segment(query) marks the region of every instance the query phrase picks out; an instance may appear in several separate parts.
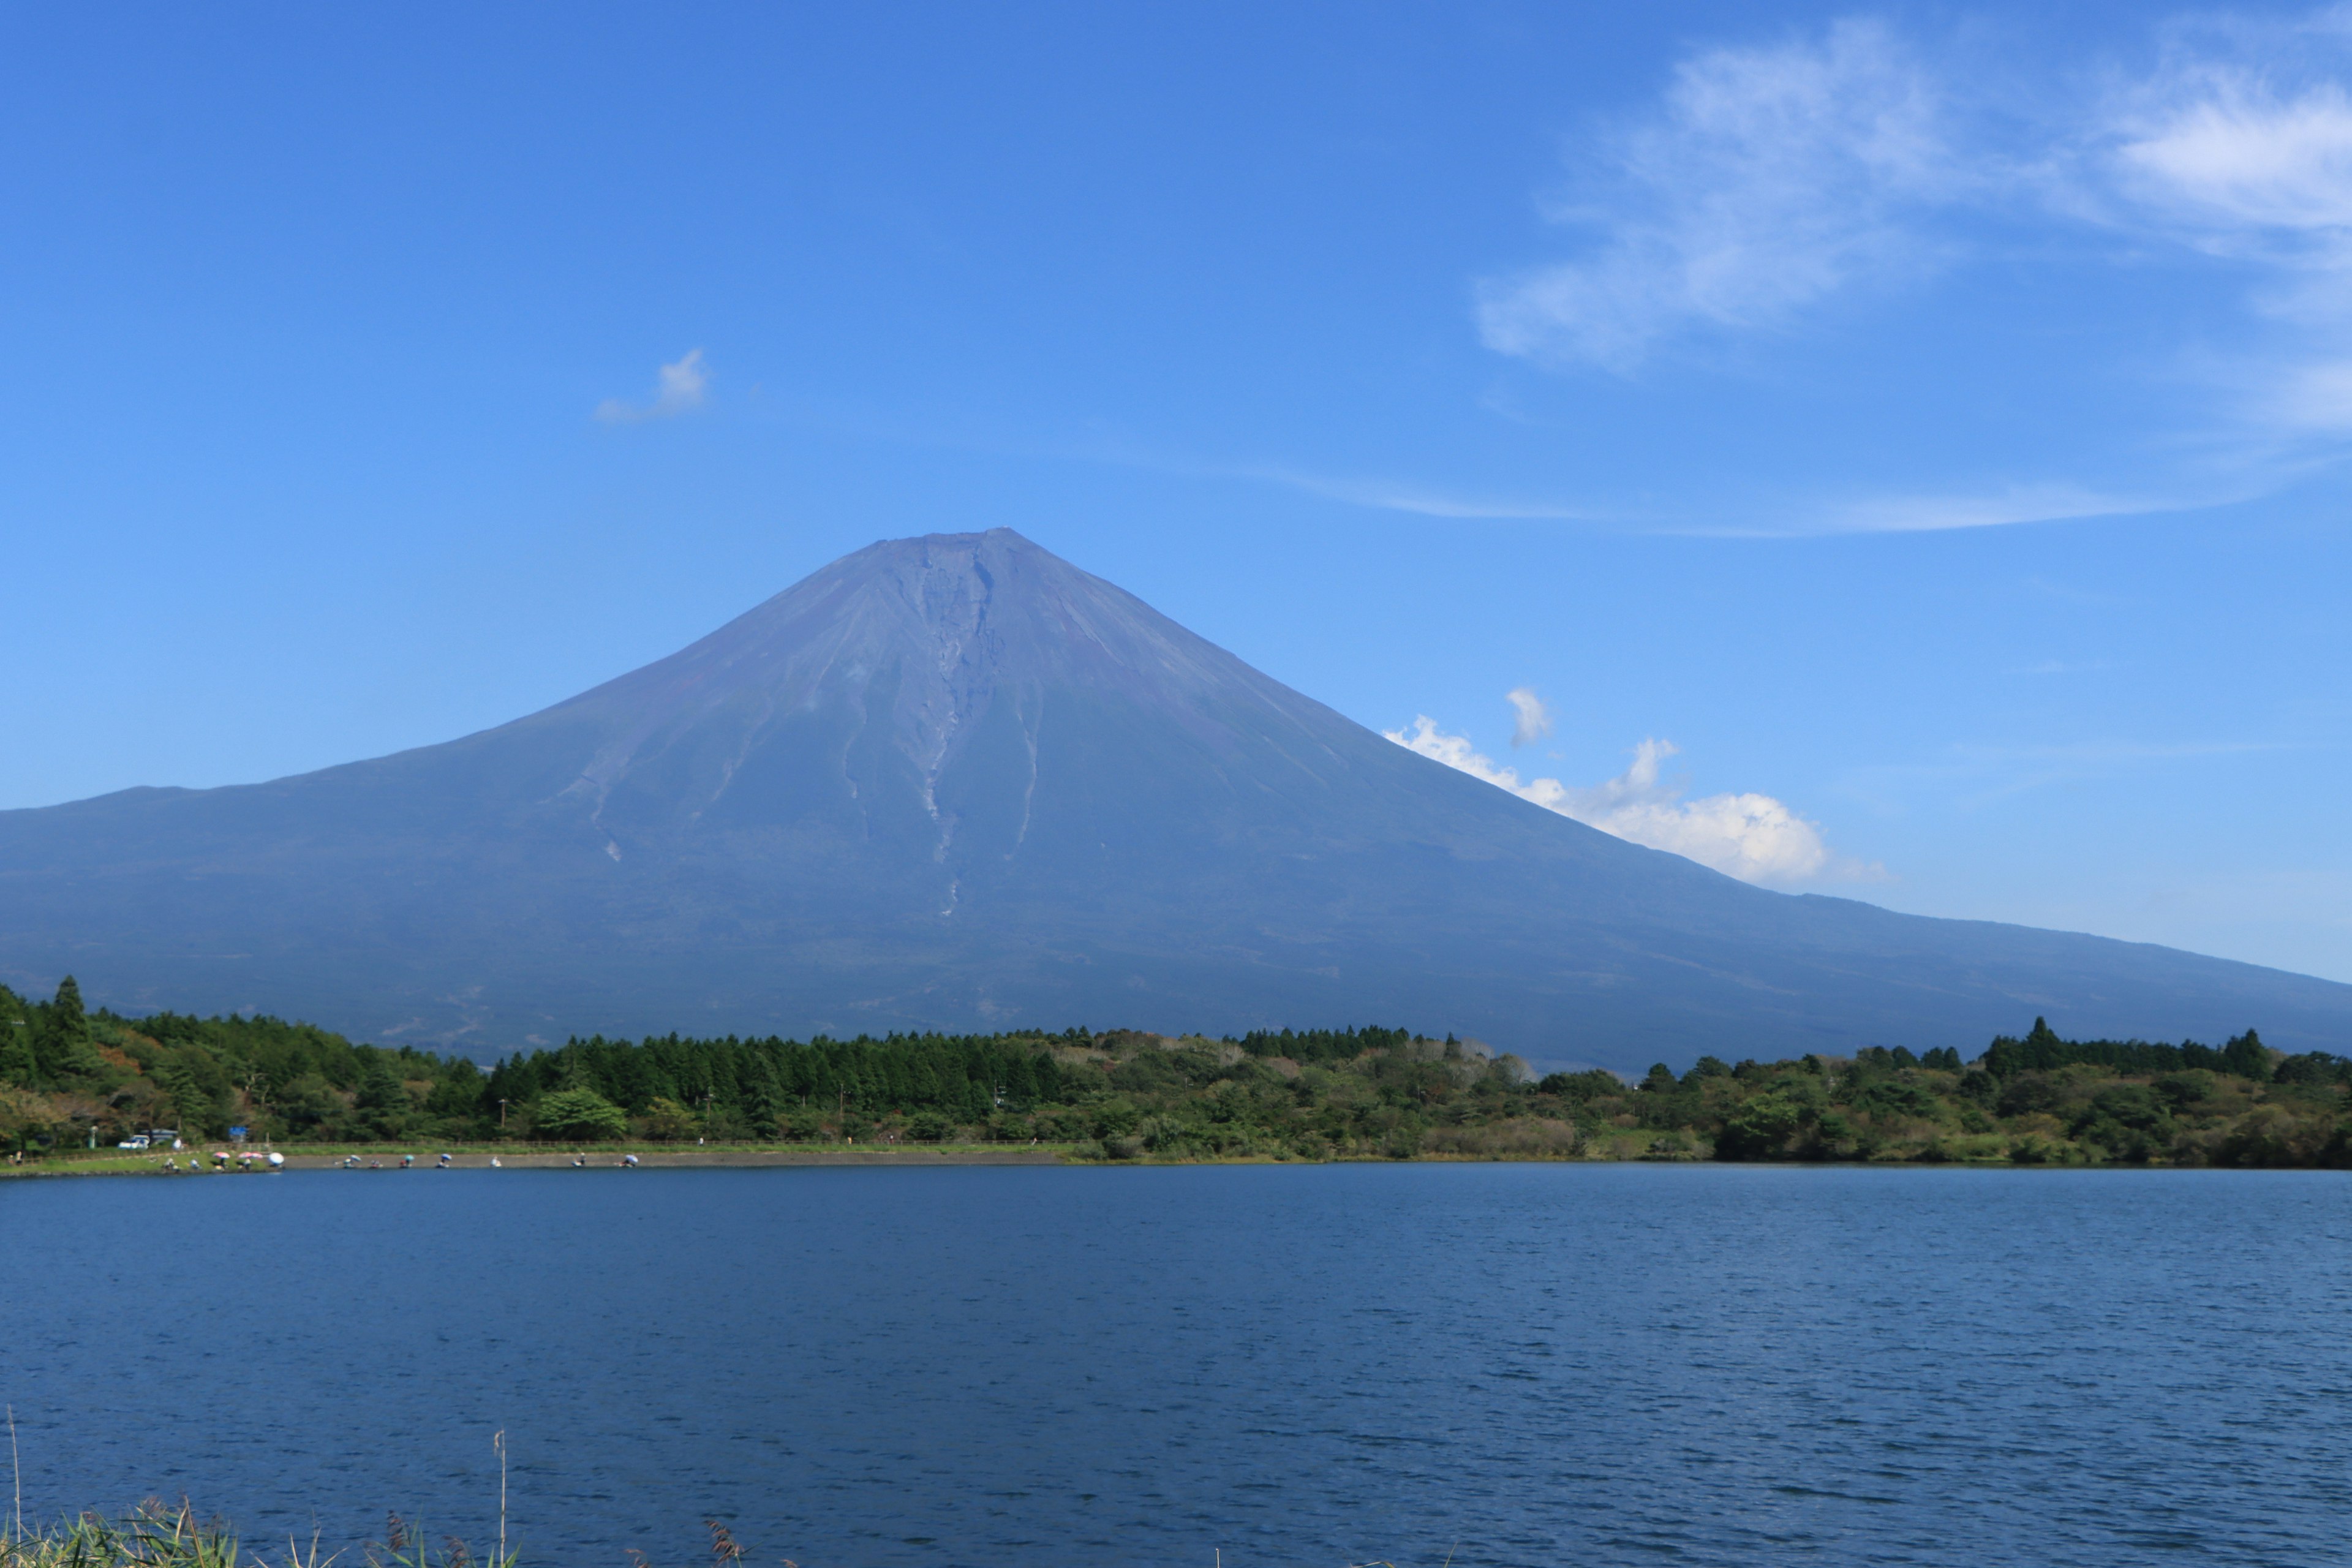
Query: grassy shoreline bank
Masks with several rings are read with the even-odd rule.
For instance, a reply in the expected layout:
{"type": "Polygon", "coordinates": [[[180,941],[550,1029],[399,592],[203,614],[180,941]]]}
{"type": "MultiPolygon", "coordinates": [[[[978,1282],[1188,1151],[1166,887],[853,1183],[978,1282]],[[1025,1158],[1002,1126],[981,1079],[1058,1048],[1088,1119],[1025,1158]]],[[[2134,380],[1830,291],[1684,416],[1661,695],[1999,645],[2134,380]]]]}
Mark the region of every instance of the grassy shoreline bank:
{"type": "MultiPolygon", "coordinates": [[[[174,1506],[152,1497],[129,1512],[110,1516],[91,1510],[53,1524],[26,1526],[19,1505],[14,1521],[0,1521],[0,1568],[326,1568],[354,1556],[368,1568],[516,1568],[520,1555],[508,1549],[502,1500],[497,1548],[478,1555],[460,1538],[446,1536],[438,1551],[430,1547],[421,1528],[388,1514],[385,1538],[329,1552],[315,1535],[308,1547],[289,1537],[277,1556],[247,1548],[234,1526],[216,1516],[199,1516],[186,1499],[174,1506]]],[[[740,1560],[738,1552],[718,1554],[722,1565],[740,1560]]],[[[714,1532],[725,1540],[723,1526],[713,1525],[714,1532]]]]}
{"type": "Polygon", "coordinates": [[[553,1149],[543,1146],[374,1144],[285,1150],[282,1167],[267,1167],[258,1150],[249,1170],[233,1157],[225,1169],[212,1164],[210,1146],[174,1156],[181,1168],[164,1171],[162,1157],[113,1151],[80,1152],[0,1164],[0,1179],[43,1177],[172,1177],[324,1173],[371,1173],[441,1171],[440,1156],[452,1156],[446,1170],[582,1170],[1042,1167],[1118,1169],[1173,1166],[1371,1163],[1471,1164],[1761,1163],[1828,1167],[1857,1165],[2001,1169],[2212,1168],[2154,1159],[2125,1165],[2011,1157],[2003,1152],[1958,1152],[1937,1161],[1910,1158],[1734,1161],[1700,1147],[1660,1153],[1643,1147],[1563,1152],[1426,1152],[1401,1156],[1376,1152],[1341,1152],[1317,1157],[1286,1152],[1188,1156],[1143,1153],[1123,1159],[1080,1144],[1016,1149],[983,1144],[867,1151],[802,1146],[749,1145],[681,1150],[674,1145],[614,1143],[553,1149]]]}

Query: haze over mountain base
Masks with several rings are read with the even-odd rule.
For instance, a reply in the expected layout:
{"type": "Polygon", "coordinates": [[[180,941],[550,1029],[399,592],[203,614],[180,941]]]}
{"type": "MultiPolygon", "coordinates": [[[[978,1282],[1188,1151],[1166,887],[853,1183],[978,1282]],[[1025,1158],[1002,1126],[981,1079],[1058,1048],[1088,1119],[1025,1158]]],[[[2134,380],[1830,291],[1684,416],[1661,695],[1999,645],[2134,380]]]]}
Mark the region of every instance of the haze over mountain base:
{"type": "Polygon", "coordinates": [[[1173,1032],[1371,1022],[1475,1036],[1537,1061],[1617,1067],[1892,1046],[1975,1049],[2041,1015],[2068,1035],[2219,1039],[2252,1026],[2289,1052],[2352,1045],[2352,986],[2169,950],[2014,926],[1906,917],[1852,900],[1769,892],[1582,826],[1403,749],[1281,684],[1007,530],[884,542],[844,558],[681,652],[535,715],[456,742],[253,786],[142,790],[0,816],[0,977],[36,990],[73,971],[94,999],[123,1009],[261,1010],[308,1018],[361,1037],[455,1046],[483,1056],[575,1033],[814,1034],[1114,1024],[1173,1032]]]}

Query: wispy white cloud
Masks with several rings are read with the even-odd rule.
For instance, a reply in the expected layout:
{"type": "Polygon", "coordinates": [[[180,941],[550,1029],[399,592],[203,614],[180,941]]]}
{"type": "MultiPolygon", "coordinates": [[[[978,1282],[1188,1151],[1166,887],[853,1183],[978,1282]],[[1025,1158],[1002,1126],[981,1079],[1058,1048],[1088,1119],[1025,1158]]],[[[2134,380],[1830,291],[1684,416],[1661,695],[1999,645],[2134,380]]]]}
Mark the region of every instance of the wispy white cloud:
{"type": "Polygon", "coordinates": [[[1854,284],[1932,267],[1939,251],[1915,220],[1923,205],[1949,195],[1966,174],[1949,148],[1944,90],[1884,24],[1848,19],[1817,37],[1763,48],[1715,48],[1679,66],[1655,118],[1619,129],[1596,150],[1597,175],[1553,216],[1600,231],[1599,243],[1580,259],[1483,281],[1476,296],[1483,341],[1500,353],[1555,363],[1587,362],[1622,372],[1634,367],[1661,342],[1693,328],[1780,328],[1813,302],[1854,284]]]}
{"type": "Polygon", "coordinates": [[[1532,689],[1521,686],[1506,694],[1516,714],[1511,743],[1516,750],[1552,733],[1555,724],[1554,715],[1532,689]]]}
{"type": "Polygon", "coordinates": [[[658,367],[656,389],[652,398],[640,404],[608,398],[593,410],[593,417],[605,423],[632,423],[678,416],[700,407],[705,403],[710,378],[703,361],[704,350],[696,347],[677,361],[658,367]]]}
{"type": "MultiPolygon", "coordinates": [[[[2288,743],[2265,742],[2142,742],[2116,739],[2096,739],[2054,743],[2023,744],[1957,743],[1937,758],[1908,763],[1874,764],[1851,770],[1838,780],[1839,792],[1885,816],[1904,816],[1919,801],[1934,801],[1934,810],[1969,814],[2048,786],[2128,775],[2156,765],[2261,754],[2299,749],[2288,743]]],[[[2044,673],[2032,668],[2012,673],[2044,673]]]]}
{"type": "Polygon", "coordinates": [[[1369,508],[1444,519],[1507,521],[1599,521],[1608,514],[1589,507],[1549,500],[1463,493],[1434,486],[1382,479],[1334,477],[1279,465],[1244,464],[1226,466],[1194,466],[1192,470],[1268,482],[1328,499],[1369,508]]]}
{"type": "Polygon", "coordinates": [[[1737,521],[1658,521],[1653,531],[1721,537],[1786,538],[1848,534],[1941,531],[2095,518],[2138,516],[2198,508],[2242,498],[2248,489],[2242,482],[2227,489],[2218,487],[2176,496],[2136,496],[2109,494],[2070,485],[2017,485],[1989,491],[1877,496],[1752,509],[1737,521]]]}
{"type": "Polygon", "coordinates": [[[2287,437],[2336,440],[2352,432],[2352,9],[2338,7],[2295,18],[2261,22],[2225,16],[2175,27],[2157,68],[2118,84],[2100,101],[2077,182],[2104,222],[2241,263],[2249,270],[2245,300],[2253,315],[2284,330],[2213,363],[2210,374],[2246,424],[2287,437]]]}
{"type": "Polygon", "coordinates": [[[2012,675],[2035,676],[2053,676],[2105,672],[2117,668],[2113,661],[2101,659],[2072,661],[2053,658],[2042,660],[2030,665],[2012,667],[2004,672],[2012,675]]]}
{"type": "Polygon", "coordinates": [[[1819,515],[1822,531],[1886,532],[1934,531],[2015,525],[2020,523],[2141,514],[2171,509],[2182,503],[2167,500],[2108,494],[2067,484],[2013,485],[1988,493],[1879,497],[1822,509],[1819,515]]]}
{"type": "Polygon", "coordinates": [[[1926,531],[2190,510],[2262,495],[2341,455],[2352,432],[2352,5],[2294,15],[2209,12],[2149,28],[2137,66],[2046,59],[2004,74],[1948,63],[1967,51],[1917,46],[1887,22],[1854,18],[1759,45],[1702,48],[1675,68],[1656,101],[1570,149],[1570,195],[1549,215],[1588,237],[1567,259],[1482,280],[1475,311],[1481,339],[1498,353],[1556,367],[1580,363],[1628,374],[1666,348],[1792,333],[1846,297],[1898,288],[1995,252],[2027,268],[2126,242],[2133,267],[2204,257],[2225,264],[2195,286],[2236,291],[2247,330],[2192,343],[2185,329],[2161,377],[2180,390],[2167,428],[2146,433],[2171,455],[2150,479],[2124,488],[2040,477],[1952,495],[1927,493],[1787,508],[1801,517],[1693,531],[1770,534],[1926,531]]]}
{"type": "Polygon", "coordinates": [[[1572,788],[1553,778],[1521,780],[1516,769],[1497,764],[1478,751],[1466,736],[1444,732],[1424,714],[1410,729],[1383,731],[1391,742],[1566,816],[1635,843],[1675,853],[1744,880],[1766,885],[1790,885],[1836,876],[1852,878],[1883,875],[1876,868],[1864,868],[1832,853],[1819,826],[1771,796],[1752,793],[1725,794],[1685,801],[1678,787],[1661,779],[1661,763],[1677,750],[1664,740],[1643,740],[1625,773],[1591,788],[1572,788]]]}
{"type": "Polygon", "coordinates": [[[2233,27],[2205,38],[2181,34],[2157,70],[2116,88],[2101,109],[2121,194],[2222,245],[2255,237],[2273,247],[2301,236],[2319,240],[2332,267],[2352,218],[2352,103],[2339,77],[2352,37],[2340,11],[2280,28],[2233,27]]]}

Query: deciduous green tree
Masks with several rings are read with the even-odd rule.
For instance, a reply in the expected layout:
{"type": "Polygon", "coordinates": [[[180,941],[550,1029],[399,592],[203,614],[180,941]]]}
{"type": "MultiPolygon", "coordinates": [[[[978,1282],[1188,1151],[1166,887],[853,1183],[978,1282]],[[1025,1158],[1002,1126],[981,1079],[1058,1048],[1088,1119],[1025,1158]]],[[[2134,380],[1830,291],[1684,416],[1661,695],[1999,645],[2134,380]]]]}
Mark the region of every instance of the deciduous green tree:
{"type": "Polygon", "coordinates": [[[627,1117],[621,1108],[590,1088],[554,1089],[540,1097],[534,1108],[534,1131],[537,1137],[558,1142],[591,1142],[621,1138],[627,1132],[627,1117]]]}

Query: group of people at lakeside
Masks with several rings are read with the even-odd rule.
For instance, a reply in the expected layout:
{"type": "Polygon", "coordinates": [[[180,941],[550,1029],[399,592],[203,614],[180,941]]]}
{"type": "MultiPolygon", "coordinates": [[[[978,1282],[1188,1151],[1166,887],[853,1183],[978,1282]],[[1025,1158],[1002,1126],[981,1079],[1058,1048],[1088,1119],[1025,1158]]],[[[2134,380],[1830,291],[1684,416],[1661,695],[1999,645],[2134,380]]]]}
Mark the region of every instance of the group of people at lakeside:
{"type": "MultiPolygon", "coordinates": [[[[639,1160],[636,1154],[629,1152],[614,1163],[619,1169],[638,1169],[639,1160]]],[[[446,1152],[438,1155],[434,1168],[443,1170],[454,1169],[454,1156],[446,1152]]],[[[351,1153],[341,1162],[341,1169],[362,1169],[362,1156],[351,1153]]],[[[413,1154],[402,1154],[395,1168],[404,1170],[415,1168],[416,1157],[413,1154]]],[[[373,1170],[385,1168],[383,1159],[370,1159],[364,1167],[373,1170]]],[[[494,1153],[487,1162],[489,1168],[502,1168],[502,1160],[494,1153]]],[[[587,1163],[584,1157],[576,1156],[571,1162],[574,1167],[583,1167],[587,1163]]],[[[274,1161],[280,1157],[272,1155],[274,1161]]]]}
{"type": "MultiPolygon", "coordinates": [[[[260,1151],[247,1150],[233,1154],[225,1149],[213,1152],[211,1170],[224,1173],[233,1167],[243,1172],[252,1172],[257,1161],[268,1171],[283,1170],[286,1163],[284,1154],[275,1150],[260,1151]]],[[[191,1153],[184,1171],[173,1157],[167,1155],[163,1160],[161,1169],[163,1173],[200,1173],[207,1168],[199,1157],[191,1153]]]]}

